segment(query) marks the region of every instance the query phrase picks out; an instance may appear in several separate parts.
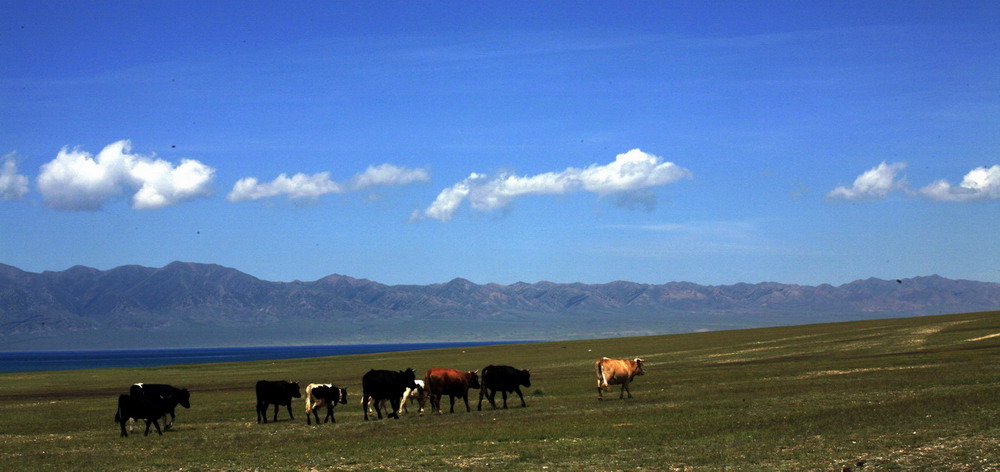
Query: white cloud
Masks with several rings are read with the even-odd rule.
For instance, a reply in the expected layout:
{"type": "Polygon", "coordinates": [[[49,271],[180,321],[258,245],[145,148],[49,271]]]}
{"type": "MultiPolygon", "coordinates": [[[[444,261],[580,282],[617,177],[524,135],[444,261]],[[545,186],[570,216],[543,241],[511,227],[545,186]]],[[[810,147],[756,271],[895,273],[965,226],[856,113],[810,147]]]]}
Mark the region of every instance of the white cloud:
{"type": "Polygon", "coordinates": [[[378,166],[370,166],[362,173],[355,175],[351,180],[351,187],[356,190],[362,189],[374,186],[394,186],[405,185],[410,183],[427,181],[430,179],[429,174],[425,169],[409,169],[400,167],[390,164],[382,164],[378,166]]]}
{"type": "Polygon", "coordinates": [[[209,185],[213,177],[214,169],[195,160],[183,159],[178,167],[174,167],[164,160],[138,160],[132,170],[131,175],[142,184],[138,191],[133,195],[133,209],[157,209],[172,205],[178,202],[190,200],[196,197],[210,194],[209,185]]]}
{"type": "Polygon", "coordinates": [[[827,194],[827,198],[852,200],[865,199],[883,199],[891,192],[900,191],[911,197],[922,197],[932,201],[943,202],[965,202],[992,199],[1000,199],[1000,164],[989,167],[979,167],[967,173],[959,185],[953,186],[945,180],[938,180],[916,191],[907,189],[908,183],[905,178],[897,179],[897,174],[906,167],[905,163],[887,164],[883,162],[878,166],[865,172],[858,177],[851,188],[838,187],[827,194]]]}
{"type": "Polygon", "coordinates": [[[13,152],[4,156],[2,169],[0,169],[0,197],[4,200],[17,200],[24,196],[29,190],[27,177],[23,175],[19,175],[15,158],[16,154],[13,152]]]}
{"type": "Polygon", "coordinates": [[[984,167],[979,167],[967,173],[960,184],[954,187],[945,180],[938,180],[918,190],[920,195],[933,201],[946,202],[961,202],[1000,198],[1000,164],[988,168],[984,167]]]}
{"type": "Polygon", "coordinates": [[[474,173],[462,181],[442,191],[431,205],[422,212],[414,212],[412,219],[429,218],[441,221],[449,221],[465,199],[469,200],[471,207],[477,211],[489,211],[505,207],[518,197],[529,195],[557,195],[580,191],[587,191],[603,196],[614,194],[627,196],[619,204],[630,198],[648,208],[655,203],[655,195],[642,191],[651,187],[665,185],[691,175],[690,171],[670,162],[664,162],[660,157],[634,149],[625,153],[617,155],[614,162],[604,165],[594,164],[584,169],[568,168],[559,172],[549,172],[531,176],[518,176],[505,173],[493,178],[482,174],[474,173]]]}
{"type": "Polygon", "coordinates": [[[689,171],[669,162],[663,162],[660,157],[645,153],[638,149],[634,149],[626,153],[617,155],[615,161],[609,164],[601,166],[595,164],[580,172],[579,178],[585,190],[603,195],[620,192],[665,185],[691,175],[689,171]]]}
{"type": "MultiPolygon", "coordinates": [[[[423,216],[441,221],[449,221],[454,213],[462,202],[467,198],[471,190],[470,182],[481,178],[478,174],[473,173],[470,177],[439,193],[435,200],[428,209],[424,212],[423,216]]],[[[420,219],[421,216],[419,211],[415,211],[410,220],[420,219]]]]}
{"type": "Polygon", "coordinates": [[[888,164],[884,161],[878,166],[867,171],[856,178],[852,187],[848,188],[843,186],[838,187],[828,193],[826,197],[834,199],[860,200],[865,199],[884,199],[892,191],[905,189],[906,185],[905,178],[897,180],[896,175],[906,167],[906,163],[898,163],[888,164]]]}
{"type": "Polygon", "coordinates": [[[236,202],[268,198],[280,195],[285,195],[294,200],[314,200],[325,194],[345,192],[343,186],[330,180],[328,171],[311,175],[298,173],[289,178],[286,174],[281,174],[271,182],[259,183],[256,178],[250,177],[240,179],[235,185],[227,197],[229,201],[236,202]]]}
{"type": "Polygon", "coordinates": [[[357,174],[347,183],[339,183],[332,180],[328,171],[310,175],[298,173],[289,178],[286,174],[281,174],[271,182],[261,183],[256,178],[250,177],[239,179],[227,197],[229,201],[236,202],[261,199],[284,195],[293,200],[300,201],[313,201],[326,194],[344,193],[350,190],[360,190],[376,186],[397,186],[419,181],[429,181],[428,171],[421,169],[409,169],[388,164],[384,164],[377,166],[369,166],[364,172],[357,174]]]}
{"type": "Polygon", "coordinates": [[[72,211],[94,211],[100,209],[108,199],[134,190],[131,206],[135,209],[158,209],[210,194],[214,169],[196,160],[184,159],[178,167],[163,160],[131,153],[131,143],[126,139],[107,145],[96,157],[79,149],[62,148],[55,159],[43,165],[37,183],[46,205],[54,209],[72,211]]]}

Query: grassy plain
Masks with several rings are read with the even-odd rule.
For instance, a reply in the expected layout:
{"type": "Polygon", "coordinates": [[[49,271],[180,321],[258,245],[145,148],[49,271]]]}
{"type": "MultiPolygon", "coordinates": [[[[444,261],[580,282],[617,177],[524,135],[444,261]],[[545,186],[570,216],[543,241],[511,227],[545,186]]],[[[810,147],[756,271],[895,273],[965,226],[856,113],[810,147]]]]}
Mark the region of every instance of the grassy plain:
{"type": "Polygon", "coordinates": [[[844,471],[934,470],[949,471],[1000,471],[1000,312],[982,313],[675,335],[496,346],[294,360],[146,368],[0,374],[0,470],[442,470],[446,469],[513,470],[844,471]],[[531,368],[533,386],[527,389],[528,408],[474,410],[417,417],[414,407],[403,419],[364,422],[359,404],[361,375],[371,368],[426,370],[430,367],[477,369],[492,363],[531,368]],[[280,413],[278,423],[256,424],[253,385],[258,379],[293,379],[302,382],[331,382],[349,389],[350,404],[337,407],[337,424],[306,426],[302,400],[294,404],[295,421],[280,413]],[[119,437],[113,418],[117,395],[134,382],[168,383],[192,390],[192,409],[179,409],[177,425],[164,435],[119,437]],[[617,390],[597,402],[593,362],[600,357],[644,357],[648,374],[635,380],[632,400],[618,400],[617,390]]]}

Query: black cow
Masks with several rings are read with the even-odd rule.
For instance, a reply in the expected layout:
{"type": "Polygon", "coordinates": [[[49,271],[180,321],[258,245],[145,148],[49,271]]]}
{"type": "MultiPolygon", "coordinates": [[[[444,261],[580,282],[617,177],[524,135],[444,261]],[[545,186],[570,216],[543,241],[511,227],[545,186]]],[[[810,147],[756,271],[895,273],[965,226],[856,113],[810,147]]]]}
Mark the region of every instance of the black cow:
{"type": "Polygon", "coordinates": [[[522,403],[522,407],[526,407],[523,395],[520,389],[522,385],[527,388],[531,386],[530,381],[530,374],[527,369],[519,370],[509,366],[503,366],[491,365],[482,369],[481,373],[482,381],[482,387],[477,410],[481,410],[483,398],[486,397],[495,410],[497,407],[495,401],[495,395],[498,390],[502,393],[503,403],[503,408],[507,409],[507,392],[514,392],[518,394],[522,403]]]}
{"type": "Polygon", "coordinates": [[[121,394],[118,399],[118,406],[115,416],[115,421],[119,423],[121,432],[120,437],[127,437],[126,424],[130,419],[143,419],[146,423],[146,427],[144,435],[148,435],[151,425],[155,426],[157,433],[163,435],[158,420],[166,414],[167,408],[164,403],[156,402],[140,397],[121,394]]]}
{"type": "Polygon", "coordinates": [[[267,420],[266,416],[269,405],[274,404],[274,410],[273,421],[277,421],[277,415],[280,404],[287,407],[290,419],[294,419],[291,406],[292,398],[301,398],[300,388],[298,383],[285,381],[268,381],[262,380],[257,382],[256,386],[257,406],[257,422],[266,424],[267,420]]]}
{"type": "Polygon", "coordinates": [[[307,424],[311,424],[310,413],[315,417],[317,425],[320,422],[317,410],[325,405],[327,413],[323,422],[325,423],[329,421],[336,422],[333,412],[334,407],[339,403],[343,404],[347,404],[347,389],[334,386],[331,384],[309,384],[306,388],[305,412],[307,417],[307,424]]]}
{"type": "Polygon", "coordinates": [[[362,377],[363,391],[362,406],[365,420],[369,420],[368,409],[369,402],[373,399],[374,407],[379,419],[383,419],[380,404],[383,399],[388,399],[393,411],[386,416],[399,419],[398,415],[400,400],[406,389],[411,388],[417,388],[415,373],[410,367],[403,371],[371,370],[362,377]]]}
{"type": "Polygon", "coordinates": [[[179,405],[185,408],[190,408],[190,392],[186,389],[177,388],[170,385],[162,384],[147,384],[139,383],[130,386],[130,395],[134,397],[142,397],[152,402],[162,404],[166,407],[166,411],[170,416],[170,420],[164,423],[164,430],[169,430],[176,419],[175,410],[176,406],[179,405]]]}

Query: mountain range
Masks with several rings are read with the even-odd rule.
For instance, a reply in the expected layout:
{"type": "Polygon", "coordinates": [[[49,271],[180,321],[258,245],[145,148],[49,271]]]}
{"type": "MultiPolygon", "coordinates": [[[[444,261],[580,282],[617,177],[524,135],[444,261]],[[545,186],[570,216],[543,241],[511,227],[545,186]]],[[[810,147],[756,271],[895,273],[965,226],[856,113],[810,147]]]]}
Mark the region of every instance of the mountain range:
{"type": "Polygon", "coordinates": [[[345,343],[590,338],[876,318],[994,310],[1000,308],[1000,284],[929,276],[895,280],[865,279],[841,285],[808,286],[768,282],[710,286],[678,281],[658,285],[620,281],[598,284],[548,282],[480,285],[461,278],[433,285],[391,285],[334,274],[315,281],[271,282],[220,265],[174,262],[159,269],[132,265],[105,270],[76,266],[64,271],[33,273],[0,263],[0,350],[77,348],[183,347],[213,345],[336,344],[345,343]]]}

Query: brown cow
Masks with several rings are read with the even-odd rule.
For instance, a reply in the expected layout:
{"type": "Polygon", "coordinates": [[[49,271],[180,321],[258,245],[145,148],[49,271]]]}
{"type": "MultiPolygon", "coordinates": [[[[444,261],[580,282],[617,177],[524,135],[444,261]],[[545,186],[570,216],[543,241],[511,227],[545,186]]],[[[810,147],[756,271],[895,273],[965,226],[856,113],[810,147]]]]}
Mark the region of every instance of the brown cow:
{"type": "Polygon", "coordinates": [[[421,396],[419,412],[421,416],[428,397],[431,401],[431,408],[437,413],[441,413],[440,401],[443,395],[449,395],[451,403],[450,413],[454,412],[455,397],[461,397],[465,401],[467,412],[471,412],[468,399],[468,390],[472,388],[479,389],[480,385],[478,377],[478,371],[462,371],[454,369],[438,368],[432,368],[427,371],[424,381],[425,386],[423,395],[421,396]]]}
{"type": "Polygon", "coordinates": [[[597,381],[598,400],[603,400],[602,392],[610,388],[610,385],[622,384],[620,398],[623,398],[625,393],[628,392],[628,398],[633,398],[629,388],[629,384],[636,375],[644,375],[643,365],[642,367],[643,360],[637,357],[633,360],[623,359],[611,359],[604,357],[595,363],[595,367],[598,380],[597,381]]]}

